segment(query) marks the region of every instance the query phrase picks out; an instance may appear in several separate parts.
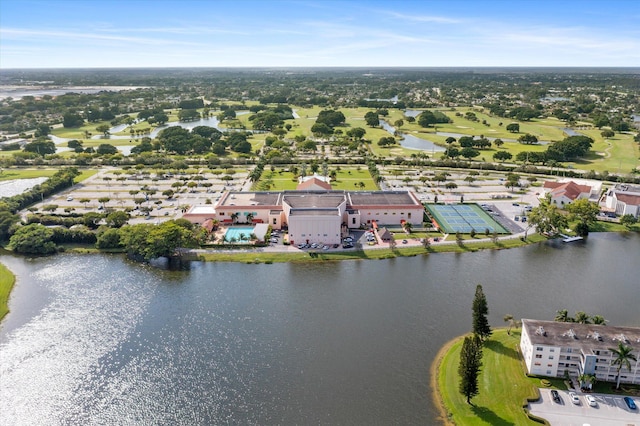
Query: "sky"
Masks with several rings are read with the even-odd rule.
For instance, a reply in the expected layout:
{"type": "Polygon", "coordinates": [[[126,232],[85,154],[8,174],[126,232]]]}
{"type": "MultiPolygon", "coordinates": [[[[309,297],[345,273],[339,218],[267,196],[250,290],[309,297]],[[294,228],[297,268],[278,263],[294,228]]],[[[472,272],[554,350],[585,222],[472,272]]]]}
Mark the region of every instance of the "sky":
{"type": "Polygon", "coordinates": [[[468,0],[464,1],[394,0],[234,0],[71,0],[0,0],[0,69],[27,68],[216,67],[453,67],[529,66],[550,67],[640,67],[640,0],[468,0]]]}

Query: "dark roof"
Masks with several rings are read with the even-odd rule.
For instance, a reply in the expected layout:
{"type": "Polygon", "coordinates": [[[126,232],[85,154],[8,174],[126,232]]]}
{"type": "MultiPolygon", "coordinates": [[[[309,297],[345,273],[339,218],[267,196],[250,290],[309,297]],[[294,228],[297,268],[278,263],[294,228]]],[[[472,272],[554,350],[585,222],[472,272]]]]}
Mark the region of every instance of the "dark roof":
{"type": "Polygon", "coordinates": [[[335,208],[345,201],[345,197],[343,193],[323,192],[303,192],[299,193],[293,192],[286,192],[283,197],[285,202],[290,205],[292,209],[301,208],[335,208]]]}

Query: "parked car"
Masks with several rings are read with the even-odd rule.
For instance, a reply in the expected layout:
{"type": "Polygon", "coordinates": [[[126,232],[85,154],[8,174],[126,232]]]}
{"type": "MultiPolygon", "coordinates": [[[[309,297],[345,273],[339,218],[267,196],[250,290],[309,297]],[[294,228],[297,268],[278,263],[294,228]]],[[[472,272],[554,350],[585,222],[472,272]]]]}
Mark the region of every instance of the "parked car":
{"type": "Polygon", "coordinates": [[[586,397],[585,397],[587,401],[590,406],[595,407],[597,406],[597,402],[595,398],[591,395],[586,395],[586,397]]]}
{"type": "Polygon", "coordinates": [[[559,394],[557,390],[551,390],[551,394],[553,401],[559,404],[561,403],[561,400],[559,394]]]}
{"type": "Polygon", "coordinates": [[[634,410],[637,408],[637,407],[633,399],[632,398],[627,396],[628,397],[624,397],[624,400],[629,409],[634,410]]]}
{"type": "Polygon", "coordinates": [[[66,200],[69,201],[73,201],[73,197],[72,196],[68,196],[66,200]]]}
{"type": "Polygon", "coordinates": [[[572,403],[576,405],[580,405],[580,400],[578,396],[575,392],[570,392],[569,395],[572,403]]]}

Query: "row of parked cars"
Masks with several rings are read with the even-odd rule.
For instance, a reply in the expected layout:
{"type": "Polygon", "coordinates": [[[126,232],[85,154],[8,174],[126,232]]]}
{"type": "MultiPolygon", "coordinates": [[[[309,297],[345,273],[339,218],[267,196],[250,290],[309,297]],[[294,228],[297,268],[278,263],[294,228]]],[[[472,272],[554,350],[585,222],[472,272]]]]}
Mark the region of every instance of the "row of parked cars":
{"type": "MultiPolygon", "coordinates": [[[[597,407],[598,403],[594,396],[588,394],[584,396],[588,405],[592,407],[597,407]]],[[[627,396],[628,397],[624,397],[624,401],[628,408],[632,410],[638,409],[633,399],[627,396]]],[[[569,392],[569,396],[573,404],[577,405],[581,405],[580,397],[574,392],[569,392]]],[[[559,404],[562,403],[558,390],[552,390],[551,394],[553,401],[559,404]]]]}

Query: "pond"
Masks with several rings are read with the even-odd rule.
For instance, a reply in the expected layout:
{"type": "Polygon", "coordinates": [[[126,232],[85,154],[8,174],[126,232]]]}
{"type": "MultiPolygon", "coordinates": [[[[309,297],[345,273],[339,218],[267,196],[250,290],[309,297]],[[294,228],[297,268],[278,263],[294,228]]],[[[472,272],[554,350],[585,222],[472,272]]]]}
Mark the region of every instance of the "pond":
{"type": "Polygon", "coordinates": [[[458,254],[444,254],[370,261],[258,264],[193,262],[187,270],[167,271],[132,263],[117,255],[60,255],[41,259],[0,255],[0,260],[19,276],[9,304],[11,311],[0,325],[0,423],[14,425],[63,424],[434,424],[437,415],[431,399],[429,367],[443,343],[471,329],[471,307],[475,286],[482,283],[488,302],[491,326],[504,326],[503,316],[508,313],[518,318],[553,319],[558,309],[604,315],[611,325],[640,325],[638,282],[640,243],[639,234],[592,234],[587,241],[567,244],[556,241],[517,249],[458,254]]]}

